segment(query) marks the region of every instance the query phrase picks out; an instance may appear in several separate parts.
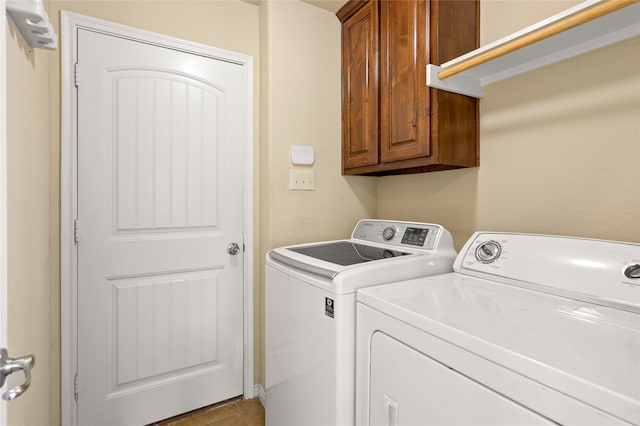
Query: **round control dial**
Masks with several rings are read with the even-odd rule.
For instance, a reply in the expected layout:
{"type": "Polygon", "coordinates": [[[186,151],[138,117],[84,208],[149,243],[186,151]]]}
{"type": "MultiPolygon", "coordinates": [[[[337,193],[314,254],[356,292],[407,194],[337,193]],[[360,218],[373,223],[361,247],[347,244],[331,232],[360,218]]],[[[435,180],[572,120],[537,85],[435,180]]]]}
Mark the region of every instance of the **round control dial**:
{"type": "Polygon", "coordinates": [[[626,265],[626,266],[623,273],[627,278],[636,280],[636,279],[640,280],[640,263],[633,263],[626,265]]]}
{"type": "Polygon", "coordinates": [[[498,242],[491,240],[483,243],[478,246],[475,251],[475,256],[477,260],[483,263],[491,263],[498,259],[500,255],[502,250],[501,246],[498,242]]]}
{"type": "Polygon", "coordinates": [[[384,240],[387,241],[391,240],[395,235],[396,231],[395,228],[391,227],[386,227],[383,231],[382,235],[384,240]]]}

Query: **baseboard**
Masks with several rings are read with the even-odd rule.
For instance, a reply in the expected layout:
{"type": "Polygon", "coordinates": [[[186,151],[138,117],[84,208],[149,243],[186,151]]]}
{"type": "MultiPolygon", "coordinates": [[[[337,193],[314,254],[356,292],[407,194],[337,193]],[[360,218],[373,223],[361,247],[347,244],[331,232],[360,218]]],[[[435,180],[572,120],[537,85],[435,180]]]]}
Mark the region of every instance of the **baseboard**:
{"type": "Polygon", "coordinates": [[[259,399],[263,406],[264,407],[266,407],[266,393],[265,389],[262,384],[255,384],[254,387],[254,393],[259,399]]]}

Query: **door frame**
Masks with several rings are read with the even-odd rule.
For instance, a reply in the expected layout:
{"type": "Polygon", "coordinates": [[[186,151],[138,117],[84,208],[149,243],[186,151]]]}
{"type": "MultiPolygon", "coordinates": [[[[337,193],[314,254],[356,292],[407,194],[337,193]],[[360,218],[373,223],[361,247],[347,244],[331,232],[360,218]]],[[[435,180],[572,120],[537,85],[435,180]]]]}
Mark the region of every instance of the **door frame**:
{"type": "Polygon", "coordinates": [[[77,35],[79,29],[85,29],[132,40],[238,64],[242,66],[247,93],[245,117],[246,130],[242,137],[244,151],[243,158],[244,173],[243,200],[245,205],[243,222],[244,230],[244,245],[249,249],[244,251],[243,290],[244,349],[243,382],[244,398],[255,397],[254,370],[253,271],[253,60],[251,56],[183,40],[66,11],[61,11],[61,188],[60,236],[61,240],[61,400],[62,424],[77,425],[77,404],[74,397],[75,379],[77,364],[77,248],[75,243],[74,226],[77,210],[77,100],[75,84],[75,65],[77,57],[77,35]]]}
{"type": "MultiPolygon", "coordinates": [[[[7,22],[8,16],[6,12],[6,2],[3,0],[0,3],[0,347],[7,348],[8,297],[7,280],[7,173],[6,165],[7,145],[7,108],[6,87],[7,81],[6,76],[7,68],[6,64],[7,60],[6,47],[7,22]]],[[[0,399],[0,426],[7,425],[7,411],[6,402],[0,399]]]]}

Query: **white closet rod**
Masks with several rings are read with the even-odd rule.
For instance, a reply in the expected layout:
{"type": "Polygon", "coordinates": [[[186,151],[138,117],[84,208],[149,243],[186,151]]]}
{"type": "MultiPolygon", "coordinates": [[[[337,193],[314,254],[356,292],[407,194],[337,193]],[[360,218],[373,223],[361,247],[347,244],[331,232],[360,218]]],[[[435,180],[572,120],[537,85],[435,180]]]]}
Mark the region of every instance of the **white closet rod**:
{"type": "Polygon", "coordinates": [[[501,39],[440,65],[428,64],[427,69],[427,82],[428,86],[478,98],[483,96],[483,86],[526,72],[636,36],[640,34],[640,0],[587,0],[582,3],[501,39]]]}

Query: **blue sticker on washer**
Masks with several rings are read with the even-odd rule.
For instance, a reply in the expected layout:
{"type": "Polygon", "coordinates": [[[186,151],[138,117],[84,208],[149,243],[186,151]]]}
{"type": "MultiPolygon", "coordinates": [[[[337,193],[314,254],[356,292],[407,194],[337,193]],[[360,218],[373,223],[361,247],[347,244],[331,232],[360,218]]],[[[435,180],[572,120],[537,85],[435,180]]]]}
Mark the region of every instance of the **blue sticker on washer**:
{"type": "Polygon", "coordinates": [[[334,300],[327,297],[325,299],[325,315],[329,316],[330,318],[334,318],[334,300]]]}

